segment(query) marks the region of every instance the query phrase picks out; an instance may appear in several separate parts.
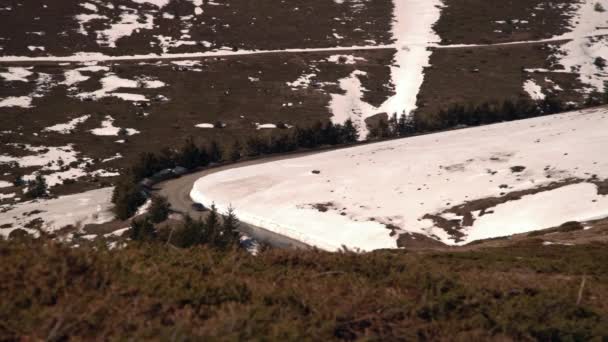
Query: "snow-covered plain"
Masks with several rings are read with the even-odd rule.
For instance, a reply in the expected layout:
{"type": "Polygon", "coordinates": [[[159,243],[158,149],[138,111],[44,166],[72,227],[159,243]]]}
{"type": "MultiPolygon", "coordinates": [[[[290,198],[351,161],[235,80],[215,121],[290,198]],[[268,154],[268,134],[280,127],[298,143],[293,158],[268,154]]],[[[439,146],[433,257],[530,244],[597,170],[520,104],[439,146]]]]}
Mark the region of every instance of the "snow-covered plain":
{"type": "Polygon", "coordinates": [[[571,220],[586,220],[608,215],[608,197],[597,194],[589,180],[594,174],[598,179],[608,179],[608,134],[608,107],[587,110],[371,144],[222,171],[199,179],[194,185],[190,197],[207,206],[213,203],[223,212],[231,204],[243,221],[280,233],[326,250],[337,250],[343,245],[364,250],[397,247],[396,238],[403,233],[420,233],[448,244],[462,244],[475,240],[546,228],[571,220]],[[491,197],[501,197],[510,192],[537,188],[575,178],[579,183],[533,194],[489,208],[482,216],[479,212],[470,213],[478,220],[461,230],[465,237],[459,240],[423,217],[427,214],[441,216],[447,219],[461,219],[457,215],[446,210],[469,201],[491,197]],[[397,235],[391,237],[386,225],[398,228],[397,235]]]}

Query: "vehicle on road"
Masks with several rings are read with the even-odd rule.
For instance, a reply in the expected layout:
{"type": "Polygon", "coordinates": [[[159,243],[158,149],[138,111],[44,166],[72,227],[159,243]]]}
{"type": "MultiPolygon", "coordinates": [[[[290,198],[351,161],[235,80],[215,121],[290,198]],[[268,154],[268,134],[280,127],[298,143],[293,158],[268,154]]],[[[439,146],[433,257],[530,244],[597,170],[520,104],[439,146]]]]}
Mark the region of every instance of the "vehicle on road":
{"type": "Polygon", "coordinates": [[[202,212],[206,210],[205,206],[200,203],[193,203],[191,207],[192,207],[193,210],[200,212],[202,212]]]}

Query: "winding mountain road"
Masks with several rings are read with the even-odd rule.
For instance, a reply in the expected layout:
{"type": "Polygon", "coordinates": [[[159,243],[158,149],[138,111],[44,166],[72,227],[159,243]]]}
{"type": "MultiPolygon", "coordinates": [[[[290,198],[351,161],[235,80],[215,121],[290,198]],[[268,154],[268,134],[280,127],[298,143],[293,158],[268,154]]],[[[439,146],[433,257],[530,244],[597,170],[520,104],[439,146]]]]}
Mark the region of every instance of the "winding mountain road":
{"type": "MultiPolygon", "coordinates": [[[[320,151],[313,152],[307,151],[284,155],[280,155],[251,160],[209,168],[188,174],[178,178],[165,181],[160,183],[155,186],[154,193],[166,197],[171,205],[173,210],[196,219],[205,217],[207,213],[195,210],[192,206],[194,203],[190,197],[190,193],[195,182],[200,178],[217,172],[256,164],[297,157],[319,152],[320,151]]],[[[240,222],[240,231],[252,237],[256,240],[276,248],[305,249],[312,247],[302,242],[244,222],[240,222]]]]}

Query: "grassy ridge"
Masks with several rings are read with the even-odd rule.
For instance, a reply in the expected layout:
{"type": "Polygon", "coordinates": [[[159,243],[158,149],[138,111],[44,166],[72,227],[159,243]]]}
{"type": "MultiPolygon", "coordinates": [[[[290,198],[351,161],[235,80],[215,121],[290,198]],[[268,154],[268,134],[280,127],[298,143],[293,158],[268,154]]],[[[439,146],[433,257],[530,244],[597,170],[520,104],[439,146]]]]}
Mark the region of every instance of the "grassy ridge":
{"type": "Polygon", "coordinates": [[[75,248],[71,248],[52,242],[32,241],[16,242],[0,242],[0,294],[0,340],[11,339],[25,336],[58,340],[70,337],[81,339],[101,338],[106,339],[178,339],[204,337],[221,340],[258,339],[286,340],[379,339],[438,339],[453,340],[499,338],[519,340],[582,340],[608,338],[608,246],[600,244],[576,247],[525,245],[507,248],[454,253],[410,253],[403,251],[380,251],[367,254],[284,251],[270,250],[255,258],[241,251],[221,252],[206,248],[178,249],[157,244],[133,244],[121,250],[107,251],[102,244],[75,248]],[[580,304],[576,303],[583,275],[587,278],[580,304]]]}

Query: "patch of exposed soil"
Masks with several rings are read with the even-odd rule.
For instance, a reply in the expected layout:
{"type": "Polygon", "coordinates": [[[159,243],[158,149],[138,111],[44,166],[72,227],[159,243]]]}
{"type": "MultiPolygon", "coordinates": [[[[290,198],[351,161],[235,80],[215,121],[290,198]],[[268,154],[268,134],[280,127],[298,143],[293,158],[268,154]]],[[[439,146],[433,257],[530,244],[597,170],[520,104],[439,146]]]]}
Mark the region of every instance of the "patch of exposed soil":
{"type": "Polygon", "coordinates": [[[219,48],[259,50],[388,44],[392,38],[390,33],[393,4],[391,0],[380,0],[363,2],[314,0],[293,0],[282,2],[263,0],[252,2],[248,0],[232,0],[228,2],[203,3],[202,12],[195,15],[195,6],[191,0],[173,0],[161,10],[149,3],[138,3],[128,0],[115,0],[95,1],[95,11],[85,10],[79,0],[67,0],[48,2],[21,0],[7,0],[2,3],[0,33],[2,49],[0,55],[38,56],[48,54],[57,56],[71,55],[77,52],[99,52],[110,55],[127,55],[157,53],[163,53],[162,41],[166,39],[184,43],[166,47],[167,52],[176,53],[205,51],[219,48]],[[111,28],[111,25],[120,23],[124,15],[136,16],[137,22],[149,24],[145,27],[117,40],[116,47],[109,47],[100,38],[98,32],[111,28]],[[82,26],[75,16],[81,14],[97,16],[82,26]],[[30,46],[43,46],[45,51],[27,48],[30,46]],[[86,35],[77,32],[82,28],[86,29],[86,35]]]}

